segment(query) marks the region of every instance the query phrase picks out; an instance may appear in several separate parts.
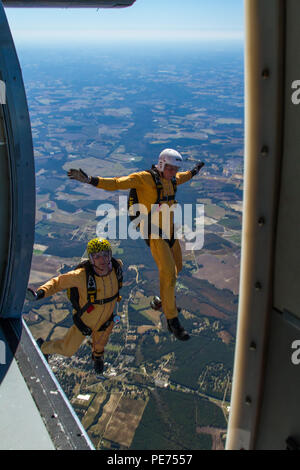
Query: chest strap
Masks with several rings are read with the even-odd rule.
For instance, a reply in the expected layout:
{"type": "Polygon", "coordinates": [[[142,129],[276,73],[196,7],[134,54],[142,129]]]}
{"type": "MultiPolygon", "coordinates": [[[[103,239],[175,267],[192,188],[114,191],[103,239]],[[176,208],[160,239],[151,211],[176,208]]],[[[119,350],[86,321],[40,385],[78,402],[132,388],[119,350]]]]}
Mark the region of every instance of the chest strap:
{"type": "Polygon", "coordinates": [[[87,302],[81,309],[77,311],[77,312],[81,317],[83,313],[88,310],[89,307],[93,305],[103,305],[107,303],[111,302],[115,299],[119,297],[119,290],[117,293],[110,297],[103,299],[95,300],[87,302]]]}

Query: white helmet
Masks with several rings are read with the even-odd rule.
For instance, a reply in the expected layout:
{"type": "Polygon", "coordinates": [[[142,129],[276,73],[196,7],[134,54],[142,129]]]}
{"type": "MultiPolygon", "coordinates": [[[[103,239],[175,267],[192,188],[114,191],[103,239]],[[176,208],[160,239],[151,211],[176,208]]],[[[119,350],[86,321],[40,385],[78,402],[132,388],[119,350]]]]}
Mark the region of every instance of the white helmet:
{"type": "Polygon", "coordinates": [[[164,170],[165,164],[168,164],[173,166],[180,167],[182,163],[183,160],[181,154],[177,151],[173,149],[165,149],[160,153],[158,163],[155,167],[161,172],[165,171],[164,170]]]}

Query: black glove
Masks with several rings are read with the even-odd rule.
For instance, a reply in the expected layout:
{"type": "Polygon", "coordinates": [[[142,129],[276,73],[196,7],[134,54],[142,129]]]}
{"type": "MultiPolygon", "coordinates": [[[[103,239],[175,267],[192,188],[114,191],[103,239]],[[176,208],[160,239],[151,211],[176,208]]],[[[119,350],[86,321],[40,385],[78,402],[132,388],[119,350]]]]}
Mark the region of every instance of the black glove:
{"type": "Polygon", "coordinates": [[[27,288],[26,295],[26,300],[31,301],[36,301],[44,297],[45,293],[43,289],[40,289],[36,292],[30,288],[27,288]]]}
{"type": "Polygon", "coordinates": [[[80,167],[79,171],[78,169],[70,169],[67,173],[67,175],[70,179],[74,179],[79,181],[83,183],[90,183],[90,178],[80,167]]]}
{"type": "Polygon", "coordinates": [[[200,162],[195,165],[195,166],[191,171],[193,177],[198,174],[200,170],[205,164],[204,162],[200,162]]]}

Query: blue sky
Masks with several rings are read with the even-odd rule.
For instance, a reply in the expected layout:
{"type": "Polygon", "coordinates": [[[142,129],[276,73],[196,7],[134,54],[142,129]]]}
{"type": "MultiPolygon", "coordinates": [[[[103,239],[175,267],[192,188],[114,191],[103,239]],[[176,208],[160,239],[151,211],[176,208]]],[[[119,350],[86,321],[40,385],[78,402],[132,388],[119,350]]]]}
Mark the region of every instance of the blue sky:
{"type": "Polygon", "coordinates": [[[121,9],[19,9],[7,8],[6,13],[15,42],[49,41],[53,42],[62,41],[115,41],[127,39],[133,39],[157,41],[178,39],[182,40],[211,39],[242,39],[244,26],[244,0],[137,0],[132,7],[121,9]]]}

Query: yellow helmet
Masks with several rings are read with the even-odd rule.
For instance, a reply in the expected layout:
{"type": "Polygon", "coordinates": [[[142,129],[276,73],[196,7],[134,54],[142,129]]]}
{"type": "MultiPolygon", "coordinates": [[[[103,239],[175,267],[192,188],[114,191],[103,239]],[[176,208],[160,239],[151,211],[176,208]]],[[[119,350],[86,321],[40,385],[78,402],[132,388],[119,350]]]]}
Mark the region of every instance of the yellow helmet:
{"type": "Polygon", "coordinates": [[[87,251],[88,255],[95,253],[98,253],[102,251],[107,251],[111,250],[111,246],[108,240],[99,238],[95,238],[91,240],[90,240],[87,245],[87,251]]]}

